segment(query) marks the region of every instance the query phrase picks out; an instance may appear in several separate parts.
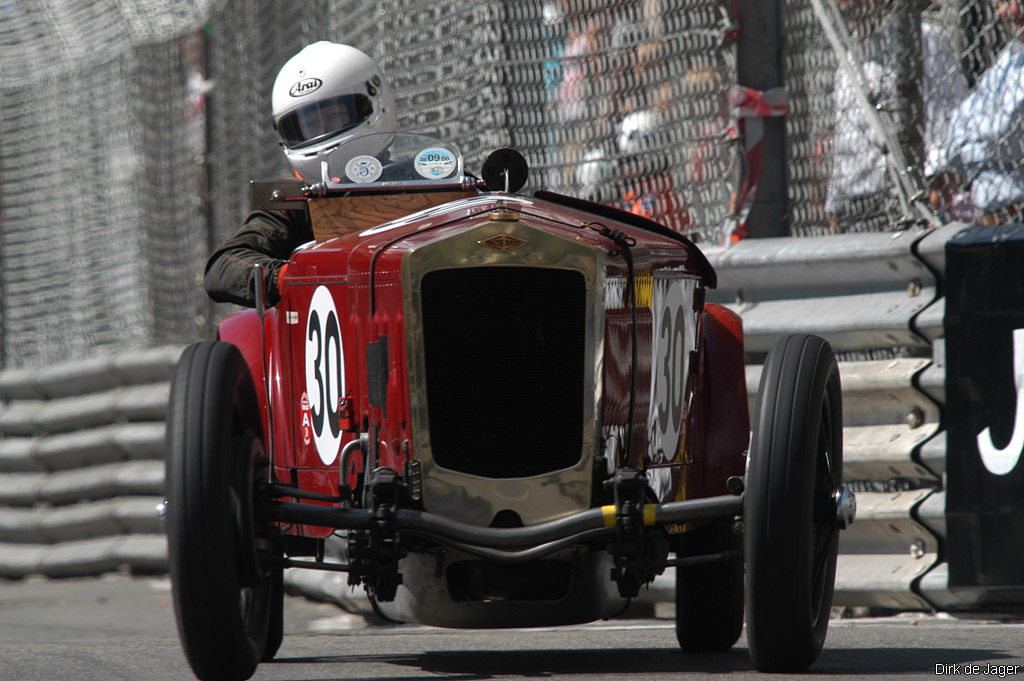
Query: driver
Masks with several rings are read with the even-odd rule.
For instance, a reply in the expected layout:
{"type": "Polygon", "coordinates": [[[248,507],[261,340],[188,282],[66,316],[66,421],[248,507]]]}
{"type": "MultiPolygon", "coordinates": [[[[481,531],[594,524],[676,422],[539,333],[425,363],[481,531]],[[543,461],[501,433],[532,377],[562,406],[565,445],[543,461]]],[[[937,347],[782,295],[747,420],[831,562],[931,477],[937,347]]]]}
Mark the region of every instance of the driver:
{"type": "MultiPolygon", "coordinates": [[[[390,88],[377,64],[366,54],[350,46],[321,41],[307,46],[284,64],[275,81],[272,94],[272,119],[285,155],[297,178],[311,184],[321,179],[320,160],[340,144],[369,134],[394,132],[396,125],[396,109],[390,88]]],[[[205,266],[205,289],[212,300],[255,307],[255,264],[263,264],[267,285],[267,305],[274,305],[280,300],[283,279],[292,250],[314,239],[308,211],[287,211],[266,210],[251,212],[238,232],[215,249],[205,266]]]]}

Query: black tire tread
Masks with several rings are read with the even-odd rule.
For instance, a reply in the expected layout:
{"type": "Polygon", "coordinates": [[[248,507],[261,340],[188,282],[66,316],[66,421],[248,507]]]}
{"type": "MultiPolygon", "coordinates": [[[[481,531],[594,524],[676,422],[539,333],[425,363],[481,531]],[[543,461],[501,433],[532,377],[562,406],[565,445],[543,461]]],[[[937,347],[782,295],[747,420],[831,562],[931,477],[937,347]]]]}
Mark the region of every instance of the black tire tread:
{"type": "Polygon", "coordinates": [[[745,504],[747,580],[747,632],[751,655],[759,672],[803,672],[818,658],[825,639],[834,583],[836,539],[832,539],[824,580],[825,588],[816,609],[810,587],[812,576],[808,561],[800,560],[813,552],[811,512],[816,450],[823,406],[827,403],[830,410],[833,444],[833,467],[837,479],[841,479],[841,397],[837,363],[828,344],[816,336],[790,335],[780,338],[770,352],[763,369],[754,424],[745,504]]]}
{"type": "Polygon", "coordinates": [[[197,677],[203,681],[249,679],[262,655],[266,625],[249,631],[239,615],[239,556],[233,533],[231,498],[233,446],[228,425],[234,423],[235,409],[241,409],[241,418],[258,432],[261,428],[252,377],[239,350],[232,345],[214,340],[188,346],[180,359],[172,381],[166,435],[169,560],[178,630],[185,653],[197,677]]]}
{"type": "MultiPolygon", "coordinates": [[[[681,649],[687,653],[707,653],[728,651],[735,644],[742,632],[744,608],[744,564],[738,559],[725,564],[708,564],[676,568],[676,636],[681,649]]],[[[719,519],[688,532],[680,538],[680,554],[685,556],[704,555],[734,549],[739,546],[739,537],[731,531],[732,519],[719,519]]]]}

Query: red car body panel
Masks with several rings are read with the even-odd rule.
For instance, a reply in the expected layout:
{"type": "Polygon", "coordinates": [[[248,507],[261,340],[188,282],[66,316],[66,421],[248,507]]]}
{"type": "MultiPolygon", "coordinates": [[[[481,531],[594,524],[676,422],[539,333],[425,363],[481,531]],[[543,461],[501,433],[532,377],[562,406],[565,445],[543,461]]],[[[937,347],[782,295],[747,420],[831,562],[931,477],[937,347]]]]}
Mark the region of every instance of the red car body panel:
{"type": "MultiPolygon", "coordinates": [[[[219,337],[240,347],[254,376],[261,406],[265,406],[269,378],[272,424],[264,422],[265,433],[272,433],[273,466],[277,477],[312,492],[335,496],[341,482],[338,453],[357,434],[337,428],[340,399],[351,397],[353,431],[375,427],[379,458],[373,464],[402,472],[416,457],[412,427],[406,320],[407,292],[403,280],[403,264],[415,250],[471,231],[503,224],[494,220],[495,213],[513,214],[512,220],[591,251],[604,266],[604,322],[596,342],[603,350],[599,396],[601,438],[619,440],[607,470],[626,464],[645,469],[658,480],[658,502],[725,493],[725,479],[742,473],[749,429],[740,320],[722,307],[703,304],[704,260],[695,247],[637,226],[538,198],[496,194],[455,201],[382,226],[302,247],[293,254],[284,283],[283,300],[265,315],[262,342],[255,310],[241,313],[220,324],[219,337]],[[606,234],[615,229],[635,244],[630,248],[637,285],[635,393],[631,443],[624,445],[629,423],[634,331],[633,310],[628,297],[629,269],[621,249],[606,234]],[[371,378],[367,373],[367,345],[387,336],[387,405],[371,406],[371,378]],[[680,386],[654,406],[660,373],[687,373],[680,386]],[[659,435],[659,413],[682,409],[682,425],[659,435]],[[673,298],[679,319],[665,319],[666,300],[673,298]]],[[[328,529],[296,525],[288,531],[310,537],[328,537],[328,529]]],[[[354,487],[362,463],[357,459],[346,483],[354,487]]]]}

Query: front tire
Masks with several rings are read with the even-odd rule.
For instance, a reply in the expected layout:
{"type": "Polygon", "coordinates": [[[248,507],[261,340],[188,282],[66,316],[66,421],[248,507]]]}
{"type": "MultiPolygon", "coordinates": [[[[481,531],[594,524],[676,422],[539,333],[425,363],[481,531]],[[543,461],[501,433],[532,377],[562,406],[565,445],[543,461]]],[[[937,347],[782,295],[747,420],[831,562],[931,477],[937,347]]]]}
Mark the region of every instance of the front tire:
{"type": "Polygon", "coordinates": [[[747,590],[746,598],[748,643],[755,667],[762,672],[803,672],[819,657],[827,631],[833,594],[838,546],[838,530],[835,495],[842,481],[842,402],[838,367],[830,346],[819,337],[803,335],[782,336],[770,351],[762,373],[753,428],[744,507],[747,590]]]}
{"type": "Polygon", "coordinates": [[[283,603],[284,599],[283,568],[272,568],[267,577],[271,580],[270,605],[268,628],[261,661],[266,662],[272,661],[278,651],[283,640],[284,629],[283,624],[283,603]]]}
{"type": "Polygon", "coordinates": [[[187,659],[200,681],[244,680],[250,677],[264,654],[267,636],[280,594],[275,588],[277,575],[260,567],[257,545],[268,540],[257,536],[253,500],[254,488],[265,470],[261,420],[253,380],[241,352],[229,343],[209,341],[187,347],[179,361],[173,377],[168,410],[166,444],[167,523],[170,572],[178,630],[187,659]]]}

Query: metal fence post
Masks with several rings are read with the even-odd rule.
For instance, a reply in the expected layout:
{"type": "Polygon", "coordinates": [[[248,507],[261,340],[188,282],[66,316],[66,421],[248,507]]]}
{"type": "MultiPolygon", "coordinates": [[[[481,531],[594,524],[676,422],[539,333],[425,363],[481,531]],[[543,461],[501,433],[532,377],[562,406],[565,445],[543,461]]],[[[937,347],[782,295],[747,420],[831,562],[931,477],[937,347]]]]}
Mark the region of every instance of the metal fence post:
{"type": "MultiPolygon", "coordinates": [[[[783,85],[781,3],[777,0],[739,0],[740,34],[737,46],[737,84],[763,91],[783,85]]],[[[756,197],[747,222],[748,236],[753,237],[788,236],[787,178],[785,136],[785,117],[764,118],[764,167],[756,197]]]]}
{"type": "Polygon", "coordinates": [[[922,88],[923,70],[920,4],[915,0],[893,0],[892,8],[896,38],[894,42],[895,50],[893,57],[896,82],[896,100],[893,104],[897,135],[908,164],[901,171],[910,174],[914,187],[923,187],[923,172],[925,160],[924,143],[925,111],[922,88]]]}

